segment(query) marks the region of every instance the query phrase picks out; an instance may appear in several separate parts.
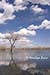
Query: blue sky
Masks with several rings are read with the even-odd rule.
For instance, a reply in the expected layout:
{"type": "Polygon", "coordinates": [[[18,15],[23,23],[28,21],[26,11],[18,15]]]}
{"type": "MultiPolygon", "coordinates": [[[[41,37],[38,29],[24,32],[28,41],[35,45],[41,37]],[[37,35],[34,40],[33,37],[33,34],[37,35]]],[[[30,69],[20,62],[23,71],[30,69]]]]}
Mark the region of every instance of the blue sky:
{"type": "MultiPolygon", "coordinates": [[[[41,0],[42,1],[38,0],[33,1],[35,0],[1,0],[0,3],[0,33],[3,35],[6,33],[14,31],[12,32],[18,32],[25,35],[22,40],[24,40],[24,46],[25,44],[25,40],[26,42],[27,43],[29,44],[27,45],[34,46],[50,46],[50,4],[49,0],[48,1],[46,0],[45,1],[41,0]]],[[[20,46],[22,44],[23,46],[23,42],[21,44],[20,42],[20,46]]]]}

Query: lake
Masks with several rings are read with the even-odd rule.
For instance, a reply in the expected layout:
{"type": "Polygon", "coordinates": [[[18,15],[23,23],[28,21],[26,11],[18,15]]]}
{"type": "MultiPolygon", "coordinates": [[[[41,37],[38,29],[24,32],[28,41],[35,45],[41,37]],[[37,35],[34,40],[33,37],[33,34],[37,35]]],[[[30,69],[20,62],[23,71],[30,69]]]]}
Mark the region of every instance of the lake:
{"type": "MultiPolygon", "coordinates": [[[[50,68],[50,50],[14,50],[13,53],[13,57],[16,62],[25,61],[23,62],[27,61],[25,62],[37,63],[38,67],[37,65],[38,69],[39,67],[50,68]]],[[[0,64],[6,64],[9,62],[11,58],[10,53],[10,51],[8,50],[6,51],[0,51],[0,64]],[[7,62],[7,63],[6,63],[6,62],[7,62]]]]}

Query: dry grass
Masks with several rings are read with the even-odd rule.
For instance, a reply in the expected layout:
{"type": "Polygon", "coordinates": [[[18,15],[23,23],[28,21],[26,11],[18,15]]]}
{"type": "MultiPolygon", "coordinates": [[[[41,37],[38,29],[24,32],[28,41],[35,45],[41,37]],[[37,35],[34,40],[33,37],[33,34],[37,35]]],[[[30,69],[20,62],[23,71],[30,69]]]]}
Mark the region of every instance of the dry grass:
{"type": "MultiPolygon", "coordinates": [[[[15,50],[50,50],[50,47],[34,47],[32,48],[12,48],[15,50]]],[[[10,48],[9,47],[1,46],[0,49],[1,51],[10,50],[10,48]]]]}

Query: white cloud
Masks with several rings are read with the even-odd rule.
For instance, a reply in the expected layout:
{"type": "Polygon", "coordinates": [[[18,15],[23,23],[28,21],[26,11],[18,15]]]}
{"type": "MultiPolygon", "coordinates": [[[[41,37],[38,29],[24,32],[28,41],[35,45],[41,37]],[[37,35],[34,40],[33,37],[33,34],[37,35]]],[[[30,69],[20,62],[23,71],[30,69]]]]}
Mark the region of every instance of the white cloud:
{"type": "Polygon", "coordinates": [[[1,46],[6,46],[6,48],[9,44],[10,47],[10,44],[8,40],[6,39],[5,38],[5,37],[9,37],[9,34],[8,36],[9,33],[5,34],[7,33],[4,34],[0,33],[0,46],[3,45],[1,46]]]}
{"type": "MultiPolygon", "coordinates": [[[[13,4],[6,3],[6,0],[2,0],[1,2],[0,0],[0,9],[4,9],[4,12],[2,13],[0,13],[0,24],[4,23],[8,20],[11,20],[15,18],[15,17],[14,13],[13,15],[14,11],[18,12],[19,10],[23,10],[27,9],[27,6],[25,6],[29,3],[26,1],[31,1],[29,0],[15,0],[14,2],[15,6],[11,5],[13,4]]],[[[35,6],[31,6],[31,8],[35,13],[39,13],[44,11],[41,7],[40,9],[37,5],[35,6]]],[[[50,1],[48,0],[31,0],[32,3],[35,3],[48,4],[48,6],[50,1]]]]}
{"type": "Polygon", "coordinates": [[[0,0],[4,3],[7,1],[5,0],[0,0]]]}
{"type": "Polygon", "coordinates": [[[0,13],[0,24],[5,22],[6,20],[10,20],[15,18],[15,15],[13,15],[14,9],[13,5],[11,4],[7,4],[9,3],[3,2],[1,0],[0,4],[0,8],[4,10],[4,12],[2,13],[0,13]]]}
{"type": "Polygon", "coordinates": [[[28,9],[27,8],[27,7],[22,5],[18,5],[13,8],[17,11],[22,10],[28,9]]]}
{"type": "Polygon", "coordinates": [[[27,39],[21,39],[17,42],[15,43],[15,47],[19,47],[17,48],[22,47],[20,48],[26,47],[30,47],[28,48],[33,47],[32,41],[25,37],[27,39]]]}
{"type": "Polygon", "coordinates": [[[31,25],[26,29],[31,30],[35,30],[40,28],[36,25],[32,25],[34,24],[31,25]]]}
{"type": "Polygon", "coordinates": [[[32,25],[34,24],[31,25],[26,29],[31,30],[43,29],[50,29],[50,21],[49,21],[46,19],[43,21],[42,22],[40,25],[32,25]]]}
{"type": "Polygon", "coordinates": [[[25,46],[29,46],[30,45],[31,46],[32,45],[32,41],[25,37],[23,37],[19,39],[18,42],[20,44],[25,46]]]}
{"type": "Polygon", "coordinates": [[[0,38],[4,38],[5,37],[4,34],[0,33],[0,38]]]}
{"type": "Polygon", "coordinates": [[[24,7],[25,1],[21,0],[15,0],[14,4],[15,4],[14,8],[16,11],[28,9],[27,8],[25,5],[24,7]]]}
{"type": "Polygon", "coordinates": [[[15,0],[14,4],[18,5],[24,2],[23,0],[15,0]]]}
{"type": "Polygon", "coordinates": [[[0,41],[0,46],[4,46],[2,47],[6,46],[4,47],[9,47],[10,45],[9,41],[6,39],[1,38],[0,41]]]}
{"type": "Polygon", "coordinates": [[[50,29],[50,25],[46,27],[46,29],[50,29]]]}
{"type": "Polygon", "coordinates": [[[35,3],[39,4],[39,3],[44,5],[48,4],[46,5],[50,5],[50,0],[26,0],[24,1],[29,1],[33,3],[34,5],[35,3]]]}
{"type": "Polygon", "coordinates": [[[33,4],[31,7],[31,9],[36,13],[43,13],[45,11],[43,9],[38,7],[38,5],[34,6],[33,4]]]}
{"type": "Polygon", "coordinates": [[[50,29],[50,21],[48,21],[47,19],[45,20],[40,24],[42,25],[39,25],[39,28],[44,29],[42,28],[49,29],[50,29]]]}
{"type": "Polygon", "coordinates": [[[46,5],[46,4],[50,5],[50,0],[15,0],[14,4],[15,3],[18,4],[22,3],[26,1],[26,2],[29,1],[33,3],[34,5],[35,3],[40,4],[38,3],[42,4],[46,5]]]}
{"type": "Polygon", "coordinates": [[[34,31],[27,30],[26,28],[24,28],[22,29],[17,32],[18,34],[27,36],[30,35],[34,35],[32,36],[36,35],[36,31],[32,30],[34,31]]]}
{"type": "Polygon", "coordinates": [[[5,33],[4,36],[6,37],[10,37],[12,35],[9,33],[5,33]]]}
{"type": "Polygon", "coordinates": [[[16,5],[14,6],[11,4],[5,2],[7,1],[3,0],[1,1],[0,2],[0,9],[3,9],[4,11],[2,14],[0,11],[0,24],[5,23],[5,21],[14,19],[16,17],[13,13],[16,11],[17,13],[19,10],[23,10],[27,9],[27,7],[23,5],[26,3],[22,0],[15,0],[14,4],[16,5]]]}

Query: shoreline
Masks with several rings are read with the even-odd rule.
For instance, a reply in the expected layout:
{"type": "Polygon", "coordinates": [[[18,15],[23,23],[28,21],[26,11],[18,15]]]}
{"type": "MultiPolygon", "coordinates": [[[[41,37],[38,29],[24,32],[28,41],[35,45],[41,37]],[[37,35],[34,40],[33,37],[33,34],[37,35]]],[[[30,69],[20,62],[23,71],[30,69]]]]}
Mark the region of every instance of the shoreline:
{"type": "MultiPolygon", "coordinates": [[[[50,50],[50,47],[37,47],[27,48],[23,47],[25,48],[13,48],[13,50],[50,50]]],[[[0,50],[10,50],[10,48],[8,47],[0,47],[0,50]]]]}

